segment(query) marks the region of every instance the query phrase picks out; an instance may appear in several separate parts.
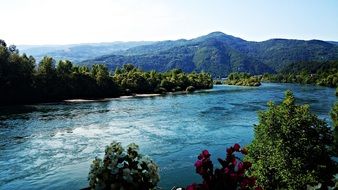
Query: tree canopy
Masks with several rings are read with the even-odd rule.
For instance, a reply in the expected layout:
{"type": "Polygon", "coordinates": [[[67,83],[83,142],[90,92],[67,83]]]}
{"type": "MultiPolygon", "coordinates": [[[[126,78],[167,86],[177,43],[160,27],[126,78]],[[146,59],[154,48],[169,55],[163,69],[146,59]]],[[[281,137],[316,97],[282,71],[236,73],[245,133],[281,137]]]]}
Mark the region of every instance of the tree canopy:
{"type": "Polygon", "coordinates": [[[292,83],[311,84],[315,84],[323,86],[334,87],[338,87],[338,61],[314,62],[304,62],[294,63],[289,65],[283,69],[280,73],[276,74],[264,74],[262,80],[264,81],[275,82],[292,83]]]}
{"type": "Polygon", "coordinates": [[[291,91],[286,91],[285,98],[281,104],[277,105],[270,102],[268,105],[268,110],[259,113],[259,124],[254,127],[255,132],[254,139],[249,147],[249,153],[245,159],[253,163],[253,170],[252,175],[257,178],[257,183],[264,189],[306,189],[308,185],[312,186],[321,183],[322,187],[326,187],[332,183],[333,174],[336,172],[336,164],[331,160],[329,148],[332,144],[332,130],[326,123],[315,115],[311,113],[308,105],[296,105],[294,96],[291,91]]]}
{"type": "Polygon", "coordinates": [[[93,99],[97,98],[114,97],[126,94],[141,93],[160,93],[185,90],[187,87],[192,86],[196,89],[203,89],[212,87],[213,82],[210,74],[204,73],[192,73],[188,74],[176,69],[161,73],[154,71],[145,72],[130,64],[123,65],[121,68],[117,68],[114,73],[110,72],[106,65],[100,64],[94,64],[90,67],[86,66],[78,66],[67,60],[61,60],[57,63],[52,57],[45,56],[37,65],[33,56],[20,55],[15,46],[9,46],[2,40],[0,40],[0,104],[14,104],[40,102],[57,101],[76,98],[88,98],[93,99]]]}
{"type": "Polygon", "coordinates": [[[235,73],[230,73],[224,83],[230,85],[250,86],[259,86],[261,85],[260,80],[260,78],[256,76],[253,76],[248,73],[238,72],[233,72],[235,73]]]}

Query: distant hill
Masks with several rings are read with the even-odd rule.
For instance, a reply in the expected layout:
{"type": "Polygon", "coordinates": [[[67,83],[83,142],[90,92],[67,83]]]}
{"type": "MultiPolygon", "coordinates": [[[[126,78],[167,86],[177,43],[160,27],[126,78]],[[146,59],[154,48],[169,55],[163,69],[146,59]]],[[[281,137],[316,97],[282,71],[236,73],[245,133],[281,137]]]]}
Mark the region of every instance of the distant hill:
{"type": "Polygon", "coordinates": [[[40,45],[34,46],[26,45],[18,46],[21,52],[35,57],[37,61],[40,61],[43,57],[47,55],[52,57],[57,60],[67,59],[75,62],[79,62],[96,57],[124,50],[142,45],[148,45],[154,42],[113,42],[111,43],[92,43],[84,44],[62,45],[40,45]]]}
{"type": "Polygon", "coordinates": [[[175,68],[179,68],[186,72],[197,71],[204,71],[212,73],[214,77],[221,76],[225,76],[231,72],[248,72],[252,74],[261,74],[267,72],[271,73],[280,71],[289,64],[300,62],[320,62],[338,59],[338,47],[334,43],[317,40],[311,40],[307,41],[301,40],[277,39],[273,39],[261,42],[253,42],[249,41],[219,32],[215,32],[191,40],[163,41],[135,47],[124,50],[117,51],[109,55],[101,56],[81,62],[80,64],[92,64],[101,63],[105,64],[112,70],[127,63],[131,63],[145,70],[152,70],[163,71],[175,68]]]}
{"type": "Polygon", "coordinates": [[[338,46],[338,42],[334,41],[327,41],[327,42],[338,46]]]}

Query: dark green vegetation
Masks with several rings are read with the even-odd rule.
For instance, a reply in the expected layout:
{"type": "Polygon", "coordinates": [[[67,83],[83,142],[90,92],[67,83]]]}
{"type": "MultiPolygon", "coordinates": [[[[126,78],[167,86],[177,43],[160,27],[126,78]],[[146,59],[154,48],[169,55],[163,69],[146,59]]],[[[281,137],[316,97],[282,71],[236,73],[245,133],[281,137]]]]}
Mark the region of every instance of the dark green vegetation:
{"type": "Polygon", "coordinates": [[[213,81],[210,75],[203,72],[198,74],[194,73],[187,74],[178,69],[174,69],[170,71],[163,73],[159,73],[155,71],[145,72],[142,71],[129,64],[125,64],[121,69],[117,68],[113,76],[112,75],[113,79],[121,90],[126,90],[133,93],[158,93],[180,91],[184,90],[193,91],[190,89],[205,89],[212,88],[213,81]]]}
{"type": "Polygon", "coordinates": [[[331,128],[322,120],[315,115],[310,113],[309,106],[305,105],[296,105],[294,97],[290,91],[286,91],[286,96],[282,103],[278,105],[270,103],[267,111],[259,112],[259,123],[255,128],[255,137],[252,143],[249,147],[249,153],[245,159],[253,163],[253,170],[252,175],[257,178],[257,184],[265,189],[306,189],[307,185],[314,186],[320,183],[323,189],[327,189],[325,187],[334,185],[332,181],[334,175],[337,171],[337,164],[331,160],[331,156],[329,148],[333,141],[331,128]]]}
{"type": "Polygon", "coordinates": [[[261,79],[257,76],[253,76],[247,73],[239,73],[235,72],[237,73],[230,73],[228,76],[227,80],[224,81],[225,84],[232,85],[249,86],[259,86],[261,85],[260,81],[261,79]]]}
{"type": "Polygon", "coordinates": [[[315,84],[323,86],[334,87],[338,87],[338,60],[333,61],[319,62],[306,62],[294,63],[289,65],[282,70],[277,74],[265,74],[262,79],[264,81],[275,82],[292,83],[311,84],[315,84]]]}
{"type": "Polygon", "coordinates": [[[330,113],[332,119],[334,130],[334,144],[333,151],[337,157],[338,155],[338,100],[334,105],[330,113]]]}
{"type": "Polygon", "coordinates": [[[218,32],[215,32],[208,35],[190,40],[164,41],[148,45],[131,48],[125,51],[99,57],[84,62],[81,64],[94,64],[99,63],[106,64],[108,68],[113,70],[117,67],[121,67],[124,64],[131,63],[140,68],[146,70],[166,71],[175,68],[179,68],[186,72],[197,71],[204,71],[212,74],[213,77],[224,77],[233,72],[245,72],[253,74],[273,73],[281,71],[291,63],[308,62],[316,61],[321,62],[332,60],[338,60],[338,46],[332,43],[316,40],[305,41],[301,40],[273,39],[261,42],[252,42],[248,41],[218,32]]]}
{"type": "Polygon", "coordinates": [[[174,70],[163,73],[157,73],[156,71],[144,72],[136,68],[132,65],[125,65],[120,69],[116,69],[115,73],[111,74],[105,65],[94,64],[91,68],[84,66],[73,65],[70,61],[62,60],[57,63],[52,57],[45,57],[41,60],[36,68],[35,60],[32,56],[20,55],[15,46],[7,46],[5,42],[0,39],[0,104],[14,104],[40,102],[58,101],[60,100],[78,98],[97,98],[114,97],[125,94],[140,93],[161,93],[169,91],[179,91],[184,90],[188,87],[196,89],[212,88],[212,79],[210,75],[205,73],[196,73],[186,74],[179,70],[174,70]]]}

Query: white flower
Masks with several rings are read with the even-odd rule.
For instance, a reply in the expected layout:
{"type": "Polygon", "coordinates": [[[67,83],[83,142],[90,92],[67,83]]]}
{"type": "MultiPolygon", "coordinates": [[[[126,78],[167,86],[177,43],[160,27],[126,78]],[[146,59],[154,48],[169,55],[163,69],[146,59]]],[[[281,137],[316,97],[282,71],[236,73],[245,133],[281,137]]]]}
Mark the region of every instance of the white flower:
{"type": "Polygon", "coordinates": [[[132,143],[127,146],[127,150],[124,150],[120,142],[113,141],[110,145],[106,147],[105,152],[104,160],[97,158],[94,159],[88,176],[89,184],[92,189],[96,189],[105,188],[105,185],[110,185],[111,189],[123,189],[123,185],[120,184],[127,184],[137,188],[140,185],[145,185],[150,187],[150,189],[157,186],[156,185],[159,180],[159,170],[157,165],[151,160],[149,156],[143,155],[138,153],[140,147],[134,143],[132,143]],[[103,173],[105,175],[107,170],[110,172],[107,177],[115,179],[107,181],[106,177],[102,178],[103,173]],[[134,177],[142,177],[138,181],[134,181],[134,177]],[[132,160],[130,164],[127,160],[132,160]],[[109,182],[111,184],[106,184],[109,182]],[[114,184],[111,182],[114,181],[114,184]]]}

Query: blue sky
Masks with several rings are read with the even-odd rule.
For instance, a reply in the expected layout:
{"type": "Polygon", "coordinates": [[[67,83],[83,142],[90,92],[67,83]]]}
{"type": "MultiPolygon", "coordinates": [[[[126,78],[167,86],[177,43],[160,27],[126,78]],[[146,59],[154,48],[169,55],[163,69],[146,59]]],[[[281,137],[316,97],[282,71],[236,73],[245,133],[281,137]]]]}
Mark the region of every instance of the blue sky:
{"type": "Polygon", "coordinates": [[[0,12],[2,16],[0,32],[0,38],[11,44],[61,44],[95,42],[128,41],[138,41],[173,40],[183,38],[189,39],[215,31],[219,31],[251,41],[261,41],[273,38],[306,39],[317,39],[338,41],[338,0],[204,0],[0,0],[0,12]]]}

